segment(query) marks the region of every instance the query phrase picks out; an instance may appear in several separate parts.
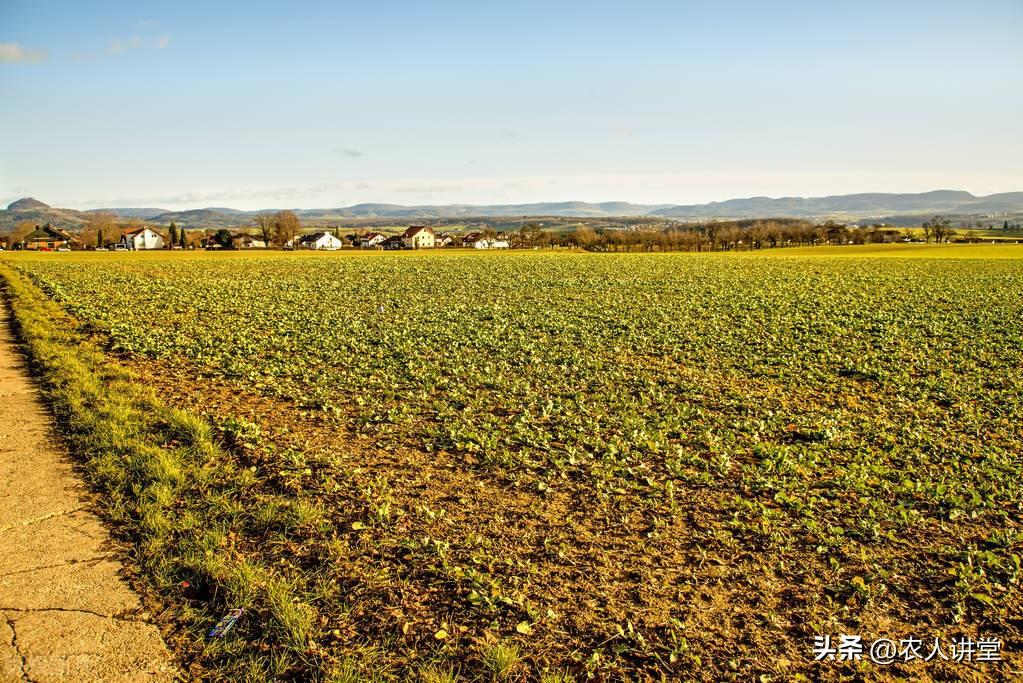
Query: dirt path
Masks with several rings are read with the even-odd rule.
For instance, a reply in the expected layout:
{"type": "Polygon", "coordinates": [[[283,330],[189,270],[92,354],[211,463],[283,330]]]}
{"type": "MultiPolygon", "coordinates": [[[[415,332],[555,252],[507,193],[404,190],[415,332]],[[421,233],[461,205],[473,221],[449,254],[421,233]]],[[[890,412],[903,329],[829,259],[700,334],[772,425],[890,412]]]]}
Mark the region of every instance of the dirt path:
{"type": "Polygon", "coordinates": [[[75,475],[64,451],[51,435],[51,418],[25,368],[24,360],[14,344],[7,308],[0,303],[0,682],[99,681],[173,681],[176,674],[157,627],[147,621],[139,599],[120,576],[121,566],[111,552],[109,536],[97,517],[89,511],[85,492],[75,475]]]}

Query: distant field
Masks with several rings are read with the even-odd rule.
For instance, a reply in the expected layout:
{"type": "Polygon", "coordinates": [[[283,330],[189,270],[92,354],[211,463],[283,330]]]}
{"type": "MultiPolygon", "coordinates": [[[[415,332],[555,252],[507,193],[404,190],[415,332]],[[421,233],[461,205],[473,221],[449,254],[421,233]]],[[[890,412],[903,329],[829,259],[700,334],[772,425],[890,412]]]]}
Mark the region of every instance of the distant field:
{"type": "Polygon", "coordinates": [[[943,260],[952,259],[1023,259],[1023,242],[1019,244],[932,244],[919,243],[897,244],[877,244],[790,248],[782,249],[766,249],[755,252],[757,256],[784,257],[840,257],[855,258],[859,257],[934,258],[943,260]]]}
{"type": "MultiPolygon", "coordinates": [[[[237,250],[215,251],[196,250],[175,252],[157,251],[138,251],[127,255],[121,252],[95,252],[89,251],[56,253],[0,252],[0,257],[5,255],[11,259],[41,260],[45,262],[106,263],[127,259],[133,262],[172,259],[271,259],[294,258],[328,259],[342,257],[377,258],[434,258],[472,253],[482,257],[508,258],[526,256],[535,257],[540,254],[555,256],[554,252],[546,250],[515,250],[500,252],[483,252],[469,248],[445,248],[432,250],[383,252],[378,250],[344,249],[332,252],[260,250],[237,250]]],[[[1019,244],[938,244],[910,243],[799,247],[709,253],[681,252],[660,255],[676,257],[698,256],[702,258],[766,257],[779,258],[811,257],[815,258],[838,257],[846,258],[877,257],[955,259],[1023,259],[1023,237],[1019,244]]],[[[601,255],[558,249],[556,256],[572,256],[576,258],[597,257],[601,255]]]]}
{"type": "Polygon", "coordinates": [[[81,322],[80,333],[141,374],[166,403],[204,416],[229,454],[224,469],[247,473],[215,494],[216,521],[198,530],[185,512],[197,486],[185,478],[167,492],[159,518],[141,524],[157,539],[136,550],[150,587],[191,632],[177,650],[203,670],[234,677],[423,680],[561,680],[881,680],[1005,680],[1021,663],[1023,596],[1023,245],[865,245],[722,254],[471,253],[280,253],[10,254],[0,256],[81,322]],[[1006,642],[1005,663],[815,664],[811,652],[813,635],[879,637],[986,635],[1006,642]],[[241,604],[249,615],[221,646],[200,646],[201,634],[224,610],[241,604]],[[296,599],[284,609],[247,588],[239,564],[290,588],[296,599]],[[208,553],[168,560],[187,535],[201,534],[208,553]],[[182,581],[201,589],[180,606],[182,581]]]}

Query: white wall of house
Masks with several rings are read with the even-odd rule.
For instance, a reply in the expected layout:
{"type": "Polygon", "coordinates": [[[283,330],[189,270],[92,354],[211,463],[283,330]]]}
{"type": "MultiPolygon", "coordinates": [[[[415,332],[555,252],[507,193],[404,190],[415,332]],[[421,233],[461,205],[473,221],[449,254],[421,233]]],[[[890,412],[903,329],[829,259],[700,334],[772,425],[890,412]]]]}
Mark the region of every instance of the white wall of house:
{"type": "Polygon", "coordinates": [[[511,245],[506,241],[487,238],[483,238],[473,242],[473,247],[477,249],[508,249],[511,245]]]}
{"type": "Polygon", "coordinates": [[[158,233],[148,228],[146,228],[136,233],[122,236],[121,242],[130,250],[137,250],[160,249],[164,248],[164,241],[162,236],[158,233]]]}
{"type": "Polygon", "coordinates": [[[336,250],[342,248],[343,244],[342,240],[330,233],[325,233],[316,240],[307,243],[308,249],[321,250],[336,250]]]}
{"type": "Polygon", "coordinates": [[[432,229],[427,227],[427,228],[420,229],[410,236],[407,231],[402,237],[404,246],[409,249],[432,248],[435,246],[436,235],[432,229]]]}

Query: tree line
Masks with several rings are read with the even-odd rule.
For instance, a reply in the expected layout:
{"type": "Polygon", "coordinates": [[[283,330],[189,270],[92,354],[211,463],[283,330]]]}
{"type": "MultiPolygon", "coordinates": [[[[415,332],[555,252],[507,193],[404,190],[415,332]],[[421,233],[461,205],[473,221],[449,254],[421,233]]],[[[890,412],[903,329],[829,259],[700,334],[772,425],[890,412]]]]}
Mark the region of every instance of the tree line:
{"type": "MultiPolygon", "coordinates": [[[[922,228],[896,228],[877,224],[870,226],[849,226],[830,221],[820,224],[798,219],[712,221],[701,223],[670,223],[661,227],[645,224],[595,228],[585,224],[568,231],[552,231],[535,222],[525,224],[516,230],[499,232],[492,227],[482,229],[482,236],[507,240],[515,248],[544,248],[567,247],[596,251],[726,251],[834,244],[863,244],[909,240],[941,243],[950,241],[957,234],[947,218],[937,216],[922,223],[922,228]]],[[[248,234],[261,240],[267,246],[284,247],[302,233],[302,223],[294,212],[286,210],[255,215],[253,227],[233,231],[222,229],[212,232],[196,229],[188,230],[171,223],[165,234],[166,247],[195,248],[212,242],[224,248],[233,248],[238,234],[248,234]]],[[[119,241],[122,232],[144,226],[140,221],[123,221],[110,214],[94,214],[79,234],[79,245],[86,248],[108,246],[119,241]]],[[[11,238],[30,233],[34,226],[28,223],[18,226],[11,238]]],[[[340,229],[336,226],[330,229],[337,235],[340,229]]]]}
{"type": "Polygon", "coordinates": [[[898,229],[883,225],[861,226],[848,226],[829,221],[821,224],[795,219],[721,221],[690,224],[672,224],[662,228],[610,229],[596,230],[585,225],[566,233],[543,232],[537,224],[526,225],[512,235],[512,245],[522,247],[545,247],[568,246],[597,251],[717,251],[746,250],[830,244],[864,244],[922,239],[926,242],[948,242],[956,234],[947,218],[935,217],[923,224],[922,234],[912,228],[898,229]]]}

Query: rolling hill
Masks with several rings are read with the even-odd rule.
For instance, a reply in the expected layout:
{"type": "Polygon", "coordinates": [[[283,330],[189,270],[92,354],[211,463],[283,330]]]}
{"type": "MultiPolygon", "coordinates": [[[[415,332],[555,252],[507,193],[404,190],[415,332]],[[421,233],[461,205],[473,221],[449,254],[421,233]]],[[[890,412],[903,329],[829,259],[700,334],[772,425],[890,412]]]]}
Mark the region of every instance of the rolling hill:
{"type": "MultiPolygon", "coordinates": [[[[641,216],[686,219],[744,218],[873,219],[882,220],[887,216],[974,215],[1023,212],[1023,192],[1011,192],[981,196],[958,190],[938,190],[924,193],[865,193],[816,197],[752,197],[700,204],[678,205],[646,205],[623,202],[590,203],[577,201],[490,205],[453,204],[409,206],[385,203],[363,203],[347,207],[295,210],[309,224],[337,222],[347,219],[393,219],[401,222],[419,219],[500,218],[536,216],[592,218],[635,217],[641,216]]],[[[173,223],[190,228],[225,228],[252,224],[252,217],[260,212],[218,207],[173,211],[156,208],[113,208],[82,211],[54,208],[33,198],[23,198],[0,210],[0,231],[7,232],[20,222],[46,223],[65,228],[79,227],[97,213],[109,213],[128,219],[143,220],[160,225],[173,223]]]]}
{"type": "MultiPolygon", "coordinates": [[[[804,218],[835,216],[844,216],[860,218],[878,217],[890,214],[962,213],[962,207],[983,200],[965,191],[938,190],[930,192],[911,194],[877,193],[867,193],[810,198],[794,197],[771,198],[767,197],[756,197],[730,200],[705,204],[675,206],[653,211],[651,215],[671,217],[699,217],[714,216],[740,218],[762,217],[766,216],[804,218]]],[[[1023,198],[1015,206],[1023,209],[1023,198]]]]}

